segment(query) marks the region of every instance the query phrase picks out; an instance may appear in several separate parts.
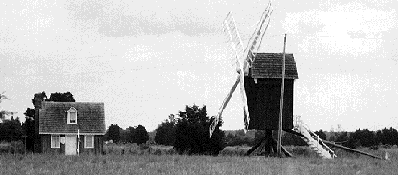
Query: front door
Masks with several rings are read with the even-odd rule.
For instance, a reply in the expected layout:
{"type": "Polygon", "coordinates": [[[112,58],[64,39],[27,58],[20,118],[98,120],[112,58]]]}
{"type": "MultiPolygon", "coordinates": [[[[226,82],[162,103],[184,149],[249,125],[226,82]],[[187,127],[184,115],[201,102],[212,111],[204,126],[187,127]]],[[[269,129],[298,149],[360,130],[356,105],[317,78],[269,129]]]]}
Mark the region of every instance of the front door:
{"type": "Polygon", "coordinates": [[[76,135],[72,135],[70,136],[66,135],[65,138],[65,155],[76,155],[77,153],[77,137],[76,135]]]}

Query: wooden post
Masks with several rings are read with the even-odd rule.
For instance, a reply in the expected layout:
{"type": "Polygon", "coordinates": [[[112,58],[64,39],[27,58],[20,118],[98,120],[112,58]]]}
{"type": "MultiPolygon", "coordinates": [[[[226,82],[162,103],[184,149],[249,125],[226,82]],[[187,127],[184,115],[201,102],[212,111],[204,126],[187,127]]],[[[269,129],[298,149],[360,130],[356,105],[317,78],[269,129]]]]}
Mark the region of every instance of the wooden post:
{"type": "MultiPolygon", "coordinates": [[[[266,144],[264,148],[265,150],[265,157],[269,157],[273,152],[273,142],[272,144],[273,135],[272,130],[265,129],[265,144],[266,144]]],[[[276,152],[275,150],[274,152],[276,152]]]]}
{"type": "Polygon", "coordinates": [[[77,137],[77,154],[79,157],[80,150],[79,152],[80,144],[80,131],[78,128],[77,137]]]}
{"type": "Polygon", "coordinates": [[[286,35],[285,33],[284,40],[283,54],[282,67],[282,78],[281,89],[280,106],[279,122],[278,125],[278,137],[277,148],[277,152],[278,156],[282,157],[281,152],[281,145],[282,129],[282,125],[283,107],[284,90],[285,72],[285,55],[286,39],[286,35]]]}
{"type": "Polygon", "coordinates": [[[26,156],[26,150],[27,146],[26,141],[27,136],[25,135],[21,136],[24,138],[24,144],[25,150],[24,148],[24,153],[26,156]]]}

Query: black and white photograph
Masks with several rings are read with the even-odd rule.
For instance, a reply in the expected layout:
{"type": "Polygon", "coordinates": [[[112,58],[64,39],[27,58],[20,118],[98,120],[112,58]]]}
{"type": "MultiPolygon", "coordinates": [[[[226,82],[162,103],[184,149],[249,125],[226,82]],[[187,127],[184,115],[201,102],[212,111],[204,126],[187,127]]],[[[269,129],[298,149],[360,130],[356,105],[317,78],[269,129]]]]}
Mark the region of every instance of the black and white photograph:
{"type": "Polygon", "coordinates": [[[0,2],[0,175],[398,175],[398,0],[316,0],[302,1],[252,0],[210,0],[206,1],[184,0],[5,0],[0,2]]]}

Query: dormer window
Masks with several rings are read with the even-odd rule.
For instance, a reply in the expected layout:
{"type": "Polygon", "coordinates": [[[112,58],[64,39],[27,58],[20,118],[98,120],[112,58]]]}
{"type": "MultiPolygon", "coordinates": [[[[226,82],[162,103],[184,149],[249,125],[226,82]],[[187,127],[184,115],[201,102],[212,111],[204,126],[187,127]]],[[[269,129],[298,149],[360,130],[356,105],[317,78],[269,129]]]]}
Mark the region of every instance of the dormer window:
{"type": "Polygon", "coordinates": [[[77,124],[77,110],[73,107],[71,107],[67,112],[67,124],[77,124]]]}

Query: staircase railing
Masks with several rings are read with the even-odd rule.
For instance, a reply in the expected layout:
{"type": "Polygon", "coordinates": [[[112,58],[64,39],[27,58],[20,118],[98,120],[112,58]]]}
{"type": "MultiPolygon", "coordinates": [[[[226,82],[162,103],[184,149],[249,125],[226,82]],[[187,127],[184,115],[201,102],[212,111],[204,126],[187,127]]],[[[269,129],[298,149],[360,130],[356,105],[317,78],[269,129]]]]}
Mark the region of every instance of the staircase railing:
{"type": "Polygon", "coordinates": [[[301,133],[304,137],[301,138],[308,144],[310,148],[318,153],[322,158],[326,158],[331,159],[335,157],[337,157],[334,152],[333,150],[332,150],[326,145],[321,141],[319,136],[310,130],[310,128],[300,120],[295,124],[294,131],[301,133]]]}

